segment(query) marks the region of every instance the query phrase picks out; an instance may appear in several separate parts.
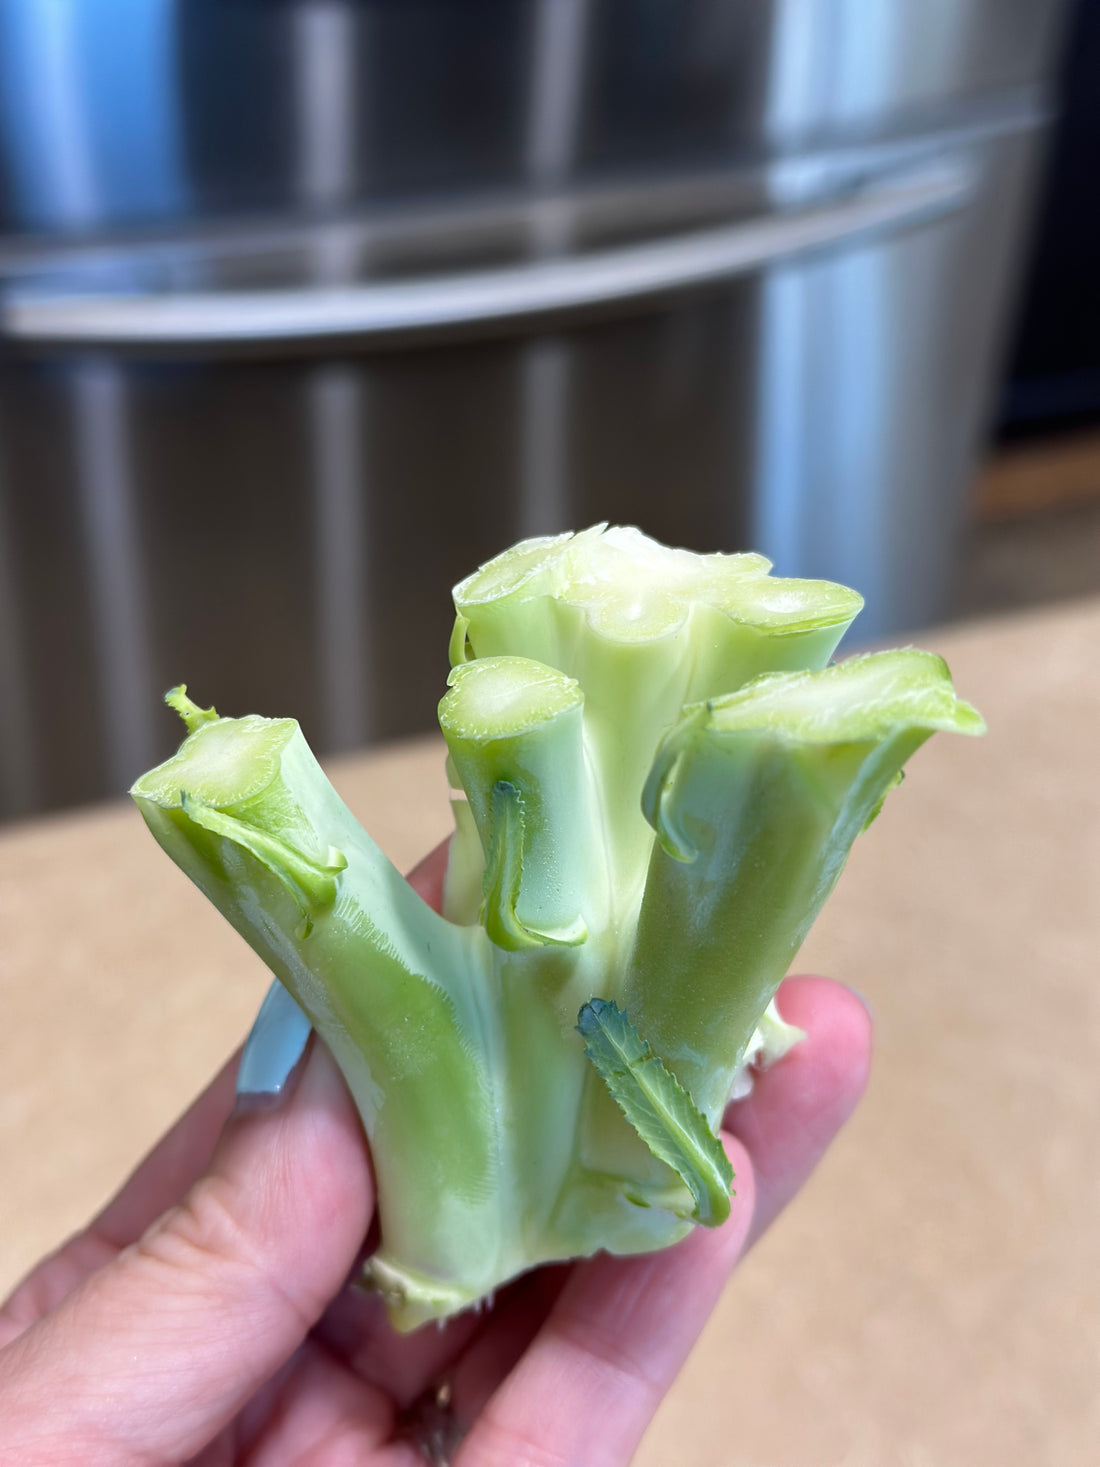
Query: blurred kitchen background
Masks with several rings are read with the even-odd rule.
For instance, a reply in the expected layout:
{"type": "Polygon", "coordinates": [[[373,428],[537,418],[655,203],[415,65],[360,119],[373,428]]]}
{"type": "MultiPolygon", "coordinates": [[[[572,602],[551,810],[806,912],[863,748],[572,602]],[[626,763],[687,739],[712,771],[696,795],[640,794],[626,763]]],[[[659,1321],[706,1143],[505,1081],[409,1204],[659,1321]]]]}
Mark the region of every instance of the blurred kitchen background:
{"type": "Polygon", "coordinates": [[[8,817],[115,794],[179,740],[159,694],[177,680],[224,711],[296,715],[321,752],[431,729],[445,676],[450,584],[511,541],[609,518],[694,549],[761,549],[783,574],[836,577],[865,592],[864,639],[1100,585],[1100,247],[1096,179],[1100,142],[1100,6],[1039,0],[0,0],[0,815],[8,817]]]}

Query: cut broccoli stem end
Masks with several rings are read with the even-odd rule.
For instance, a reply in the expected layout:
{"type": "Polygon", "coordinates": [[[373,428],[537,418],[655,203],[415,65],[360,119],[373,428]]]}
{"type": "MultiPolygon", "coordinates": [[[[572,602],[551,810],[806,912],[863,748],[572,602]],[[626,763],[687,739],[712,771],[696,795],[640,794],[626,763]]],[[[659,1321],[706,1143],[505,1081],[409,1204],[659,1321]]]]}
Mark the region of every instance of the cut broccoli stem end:
{"type": "Polygon", "coordinates": [[[599,525],[578,534],[528,540],[500,554],[455,588],[456,619],[450,654],[459,673],[524,656],[576,679],[584,693],[585,748],[603,832],[610,895],[620,921],[637,911],[652,838],[640,813],[638,796],[661,738],[689,700],[733,690],[763,671],[824,666],[863,603],[857,592],[826,581],[773,579],[768,561],[757,555],[699,555],[662,546],[634,529],[599,525]]]}
{"type": "Polygon", "coordinates": [[[736,693],[690,709],[662,744],[643,800],[657,833],[624,994],[629,1011],[645,1015],[647,1035],[710,1120],[715,1123],[731,1092],[762,1016],[820,908],[839,877],[856,837],[877,814],[907,760],[936,729],[976,734],[984,728],[976,712],[954,695],[945,665],[930,654],[909,651],[868,655],[815,672],[763,676],[736,693]]]}
{"type": "MultiPolygon", "coordinates": [[[[450,773],[461,783],[481,846],[484,879],[479,918],[491,940],[503,949],[516,950],[550,944],[574,946],[584,942],[590,929],[606,925],[607,892],[599,814],[585,760],[582,692],[575,681],[538,662],[515,657],[487,658],[452,670],[449,690],[439,707],[440,724],[448,744],[450,773]]],[[[456,884],[468,887],[476,859],[469,830],[461,825],[462,812],[456,810],[456,837],[451,849],[451,867],[466,873],[456,884]]]]}
{"type": "Polygon", "coordinates": [[[300,1003],[345,1072],[371,1143],[384,1227],[412,1257],[434,1259],[444,1277],[467,1264],[457,1240],[478,1235],[491,1255],[503,1251],[499,1119],[495,1095],[499,1022],[486,991],[485,934],[455,927],[430,909],[392,866],[342,803],[292,721],[225,719],[197,726],[174,757],[139,780],[131,792],[157,841],[214,903],[300,1003]],[[451,1164],[455,1183],[440,1197],[440,1180],[451,1164]]]}
{"type": "Polygon", "coordinates": [[[484,1290],[470,1290],[416,1271],[387,1256],[381,1249],[366,1261],[357,1282],[364,1290],[379,1295],[385,1303],[388,1321],[398,1333],[409,1333],[432,1321],[440,1322],[463,1311],[490,1301],[484,1290]]]}

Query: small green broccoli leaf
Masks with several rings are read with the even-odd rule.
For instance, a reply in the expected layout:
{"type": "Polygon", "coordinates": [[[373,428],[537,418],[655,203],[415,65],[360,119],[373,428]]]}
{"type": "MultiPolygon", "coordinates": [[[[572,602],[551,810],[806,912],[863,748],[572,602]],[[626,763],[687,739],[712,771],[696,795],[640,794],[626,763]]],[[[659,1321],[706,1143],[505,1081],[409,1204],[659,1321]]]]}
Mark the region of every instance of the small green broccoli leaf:
{"type": "Polygon", "coordinates": [[[691,1097],[614,1002],[594,998],[579,1011],[577,1028],[586,1042],[585,1052],[626,1118],[653,1154],[678,1173],[696,1201],[692,1217],[705,1226],[719,1226],[729,1215],[733,1169],[719,1140],[713,1135],[691,1097]]]}
{"type": "Polygon", "coordinates": [[[469,619],[460,613],[456,617],[449,645],[449,659],[452,667],[456,667],[473,660],[474,654],[468,638],[469,619]]]}
{"type": "Polygon", "coordinates": [[[862,828],[866,830],[877,818],[881,811],[889,794],[901,785],[905,778],[905,770],[900,768],[886,784],[867,817],[862,828]]]}
{"type": "Polygon", "coordinates": [[[516,786],[503,779],[494,785],[491,798],[492,830],[485,872],[480,918],[490,939],[499,947],[508,951],[518,951],[550,945],[577,946],[587,938],[587,929],[579,917],[568,927],[554,932],[522,920],[518,910],[523,896],[523,873],[526,837],[526,814],[523,796],[516,786]]]}
{"type": "Polygon", "coordinates": [[[309,936],[316,913],[334,903],[337,891],[336,877],[347,867],[347,861],[341,852],[331,848],[324,864],[291,847],[288,843],[201,802],[181,790],[181,810],[196,825],[245,849],[269,871],[292,895],[303,917],[297,935],[302,938],[309,936]]]}
{"type": "Polygon", "coordinates": [[[510,952],[543,945],[540,938],[527,930],[515,913],[521,890],[525,828],[524,802],[519,790],[509,782],[499,781],[492,790],[491,802],[493,826],[484,879],[484,889],[480,918],[490,939],[498,946],[510,952]]]}
{"type": "Polygon", "coordinates": [[[219,721],[215,707],[204,709],[195,704],[187,695],[187,684],[179,684],[168,691],[164,697],[164,702],[179,715],[188,729],[188,733],[192,733],[205,724],[219,721]]]}

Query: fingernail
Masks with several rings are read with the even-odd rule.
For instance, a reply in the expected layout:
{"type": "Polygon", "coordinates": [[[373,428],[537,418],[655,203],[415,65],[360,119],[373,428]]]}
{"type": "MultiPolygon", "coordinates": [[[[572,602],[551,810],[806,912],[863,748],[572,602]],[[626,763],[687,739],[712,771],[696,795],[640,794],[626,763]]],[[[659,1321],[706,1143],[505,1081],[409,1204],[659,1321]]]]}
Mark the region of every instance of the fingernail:
{"type": "Polygon", "coordinates": [[[236,1081],[237,1112],[266,1108],[277,1105],[289,1095],[297,1078],[312,1031],[309,1019],[282,984],[276,980],[268,991],[244,1046],[236,1081]]]}
{"type": "Polygon", "coordinates": [[[862,1006],[869,1017],[873,1022],[875,1017],[874,1010],[870,1002],[863,993],[850,984],[842,984],[862,1006]]]}

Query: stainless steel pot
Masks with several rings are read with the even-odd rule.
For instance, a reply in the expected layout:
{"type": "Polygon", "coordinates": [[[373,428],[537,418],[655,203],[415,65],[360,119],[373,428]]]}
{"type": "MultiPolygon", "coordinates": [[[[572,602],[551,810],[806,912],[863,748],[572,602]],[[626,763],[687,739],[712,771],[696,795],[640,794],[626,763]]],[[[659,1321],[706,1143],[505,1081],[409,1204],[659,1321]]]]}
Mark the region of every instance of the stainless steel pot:
{"type": "Polygon", "coordinates": [[[1041,88],[1060,6],[1007,0],[788,0],[774,5],[601,0],[240,4],[150,3],[121,63],[102,10],[74,3],[64,24],[15,1],[0,17],[0,62],[25,78],[0,108],[7,236],[0,249],[0,796],[7,811],[54,805],[119,788],[169,747],[176,732],[156,708],[158,690],[179,679],[229,709],[295,713],[322,750],[428,727],[442,687],[450,582],[512,539],[607,517],[689,546],[764,549],[783,572],[849,579],[868,594],[867,633],[918,625],[944,609],[963,517],[962,489],[980,431],[1044,103],[1041,88]]]}

